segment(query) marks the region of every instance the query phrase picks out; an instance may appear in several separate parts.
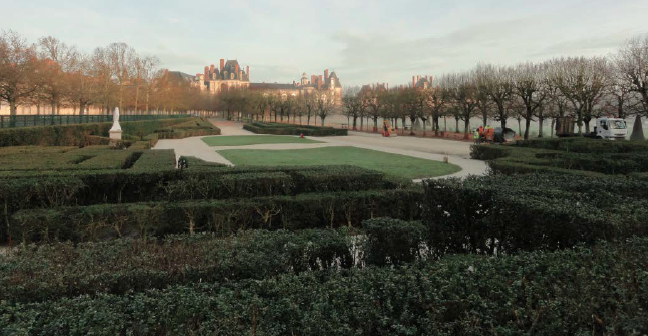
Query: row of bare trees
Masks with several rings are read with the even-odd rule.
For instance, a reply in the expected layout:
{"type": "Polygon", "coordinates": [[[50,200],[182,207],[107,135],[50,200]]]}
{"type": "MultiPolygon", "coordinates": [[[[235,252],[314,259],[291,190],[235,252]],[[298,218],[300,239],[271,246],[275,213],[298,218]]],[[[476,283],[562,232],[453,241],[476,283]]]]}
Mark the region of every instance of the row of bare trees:
{"type": "Polygon", "coordinates": [[[407,119],[412,126],[420,121],[424,132],[429,119],[434,132],[439,132],[439,118],[454,117],[457,133],[462,120],[464,133],[468,135],[471,119],[479,117],[486,126],[490,120],[498,121],[503,128],[511,117],[520,123],[525,122],[524,139],[528,138],[531,122],[539,123],[539,137],[543,136],[543,124],[549,119],[553,123],[557,118],[568,116],[575,118],[579,134],[590,132],[590,122],[601,115],[614,115],[621,118],[636,116],[636,126],[641,127],[641,116],[648,116],[648,37],[631,39],[615,54],[609,57],[578,57],[558,58],[539,63],[528,62],[512,66],[499,66],[488,64],[481,64],[469,71],[444,75],[434,80],[431,86],[424,88],[395,88],[388,90],[384,87],[347,88],[343,100],[346,116],[353,121],[353,128],[357,128],[357,121],[373,120],[373,128],[376,132],[379,118],[390,119],[397,123],[400,118],[404,125],[407,119]]]}
{"type": "Polygon", "coordinates": [[[15,31],[1,31],[0,36],[0,102],[9,105],[11,115],[16,115],[18,106],[36,106],[38,114],[59,114],[62,107],[72,108],[76,114],[84,114],[90,106],[98,107],[106,113],[113,107],[137,113],[147,113],[164,109],[170,111],[189,108],[193,98],[190,85],[166,76],[164,71],[159,68],[160,61],[154,56],[140,55],[131,47],[124,43],[112,43],[105,47],[97,47],[91,54],[83,53],[76,48],[50,36],[40,38],[36,43],[30,44],[15,31]]]}
{"type": "Polygon", "coordinates": [[[223,111],[227,118],[245,118],[262,121],[289,122],[302,125],[305,121],[308,126],[318,118],[323,127],[327,117],[333,114],[336,110],[334,99],[325,93],[315,93],[308,95],[294,95],[290,92],[272,91],[256,91],[244,89],[231,89],[225,92],[221,92],[218,96],[212,96],[209,105],[200,106],[199,110],[223,111]]]}

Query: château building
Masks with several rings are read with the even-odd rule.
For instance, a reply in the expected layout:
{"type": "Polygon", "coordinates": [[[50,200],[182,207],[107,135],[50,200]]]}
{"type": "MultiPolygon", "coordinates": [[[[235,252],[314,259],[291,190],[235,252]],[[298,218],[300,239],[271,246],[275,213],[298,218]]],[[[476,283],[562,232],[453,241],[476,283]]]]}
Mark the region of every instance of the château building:
{"type": "Polygon", "coordinates": [[[193,86],[198,87],[201,92],[207,92],[211,94],[217,94],[232,89],[247,89],[251,91],[259,91],[285,98],[290,97],[324,97],[332,100],[335,105],[340,105],[342,96],[342,87],[338,77],[334,71],[329,73],[328,69],[324,70],[323,75],[311,75],[309,79],[306,73],[303,73],[299,82],[294,81],[286,84],[278,83],[251,83],[249,65],[244,69],[240,66],[237,60],[228,60],[220,59],[219,67],[212,65],[204,67],[204,72],[196,74],[191,80],[193,86]]]}

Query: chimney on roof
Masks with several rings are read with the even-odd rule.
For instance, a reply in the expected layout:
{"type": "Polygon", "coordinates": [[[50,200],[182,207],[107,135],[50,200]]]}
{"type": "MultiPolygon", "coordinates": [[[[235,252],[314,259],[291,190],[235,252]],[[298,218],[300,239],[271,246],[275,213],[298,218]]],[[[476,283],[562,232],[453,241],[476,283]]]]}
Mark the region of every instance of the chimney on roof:
{"type": "Polygon", "coordinates": [[[314,86],[316,82],[315,77],[316,77],[315,75],[311,75],[311,82],[314,86]]]}
{"type": "Polygon", "coordinates": [[[238,70],[240,70],[238,62],[236,62],[235,67],[235,73],[239,80],[241,79],[240,76],[240,71],[238,70]]]}
{"type": "Polygon", "coordinates": [[[220,61],[219,71],[223,72],[222,71],[224,67],[224,60],[222,57],[220,60],[220,61]]]}
{"type": "Polygon", "coordinates": [[[416,80],[417,84],[420,80],[420,75],[417,75],[416,80]]]}
{"type": "Polygon", "coordinates": [[[246,66],[246,73],[248,81],[249,81],[250,77],[249,68],[249,66],[246,66]]]}
{"type": "Polygon", "coordinates": [[[329,71],[330,70],[326,69],[324,71],[324,79],[325,83],[328,83],[329,75],[329,71]]]}
{"type": "Polygon", "coordinates": [[[324,82],[322,76],[323,75],[319,75],[318,77],[320,84],[320,86],[324,84],[324,82]]]}
{"type": "Polygon", "coordinates": [[[204,68],[204,74],[205,78],[209,78],[209,68],[210,67],[206,66],[204,68]]]}
{"type": "Polygon", "coordinates": [[[415,76],[412,76],[412,88],[415,87],[415,76]]]}
{"type": "Polygon", "coordinates": [[[210,74],[214,73],[214,71],[215,67],[213,63],[212,65],[211,63],[209,72],[210,74]]]}

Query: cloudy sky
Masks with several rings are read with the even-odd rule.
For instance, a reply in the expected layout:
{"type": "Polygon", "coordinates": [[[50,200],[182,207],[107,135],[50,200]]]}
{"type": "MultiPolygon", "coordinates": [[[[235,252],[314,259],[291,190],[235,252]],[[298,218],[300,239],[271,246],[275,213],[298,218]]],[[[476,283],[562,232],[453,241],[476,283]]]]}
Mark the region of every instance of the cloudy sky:
{"type": "Polygon", "coordinates": [[[336,71],[343,85],[358,85],[371,82],[407,83],[413,74],[439,75],[448,72],[468,69],[480,62],[504,64],[572,55],[607,55],[632,36],[648,33],[648,0],[425,0],[421,1],[343,0],[314,1],[304,0],[237,0],[221,1],[117,0],[23,1],[1,0],[0,29],[13,29],[33,43],[39,37],[49,35],[56,37],[87,52],[115,41],[127,43],[143,54],[156,55],[166,68],[193,74],[201,72],[204,65],[217,64],[220,58],[237,59],[243,66],[249,65],[253,82],[288,82],[298,80],[302,72],[320,74],[325,67],[336,71]]]}

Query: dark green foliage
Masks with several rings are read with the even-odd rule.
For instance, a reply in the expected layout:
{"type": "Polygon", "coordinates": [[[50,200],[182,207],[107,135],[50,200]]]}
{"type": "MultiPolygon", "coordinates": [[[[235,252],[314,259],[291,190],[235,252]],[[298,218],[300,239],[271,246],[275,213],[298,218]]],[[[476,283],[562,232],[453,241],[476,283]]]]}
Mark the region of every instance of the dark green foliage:
{"type": "Polygon", "coordinates": [[[157,139],[180,139],[195,136],[216,135],[220,135],[221,133],[220,129],[215,126],[205,119],[199,118],[194,118],[184,122],[176,124],[160,129],[154,131],[157,135],[157,139]]]}
{"type": "Polygon", "coordinates": [[[193,156],[181,156],[178,161],[183,161],[185,165],[185,166],[181,168],[186,169],[209,168],[222,167],[227,167],[227,165],[223,164],[205,161],[201,159],[197,158],[193,156]]]}
{"type": "Polygon", "coordinates": [[[483,160],[492,160],[500,158],[509,156],[514,150],[508,146],[498,145],[471,145],[470,149],[471,151],[470,156],[472,159],[483,160]]]}
{"type": "MultiPolygon", "coordinates": [[[[0,130],[0,147],[33,145],[42,146],[79,146],[84,144],[85,137],[89,135],[93,135],[106,137],[110,128],[113,126],[111,122],[100,123],[78,124],[35,127],[30,127],[7,129],[0,130]]],[[[190,120],[190,118],[177,118],[173,119],[164,119],[143,121],[123,122],[120,124],[125,135],[136,135],[142,137],[153,132],[157,129],[176,124],[190,120]]]]}
{"type": "Polygon", "coordinates": [[[414,261],[421,256],[421,250],[426,234],[426,229],[424,225],[419,222],[410,222],[389,218],[376,218],[367,220],[363,222],[363,228],[367,237],[365,248],[364,250],[366,255],[365,259],[368,264],[380,266],[389,265],[397,265],[414,261]]]}
{"type": "Polygon", "coordinates": [[[344,271],[327,270],[284,275],[257,280],[197,284],[123,295],[103,294],[24,304],[0,300],[0,333],[8,335],[80,335],[95,334],[118,335],[181,335],[204,334],[233,335],[563,335],[640,335],[648,333],[648,276],[644,271],[648,266],[648,240],[633,239],[619,244],[606,243],[593,248],[580,248],[555,252],[537,252],[503,257],[453,256],[437,261],[424,261],[397,268],[383,267],[344,271]]]}
{"type": "Polygon", "coordinates": [[[302,125],[271,123],[265,123],[255,122],[250,124],[245,124],[243,128],[254,133],[261,134],[286,135],[294,135],[315,136],[348,135],[348,129],[338,129],[331,127],[322,127],[302,125]]]}
{"type": "Polygon", "coordinates": [[[488,164],[493,172],[506,174],[540,172],[545,172],[557,174],[570,174],[590,176],[614,175],[621,174],[626,175],[639,172],[648,172],[648,144],[644,142],[630,141],[610,141],[585,138],[563,138],[559,139],[538,139],[519,141],[511,145],[471,145],[471,157],[475,159],[490,160],[488,164]]]}
{"type": "Polygon", "coordinates": [[[56,299],[61,297],[103,293],[120,294],[164,287],[174,284],[188,284],[202,282],[225,282],[246,279],[261,279],[282,274],[298,273],[310,270],[351,268],[355,263],[351,254],[350,238],[344,231],[326,230],[275,231],[257,230],[242,231],[226,239],[219,239],[207,236],[171,236],[164,239],[131,240],[127,239],[95,243],[86,243],[75,246],[70,243],[63,243],[21,246],[11,252],[11,257],[0,260],[0,295],[4,300],[19,301],[36,301],[56,299]]]}
{"type": "Polygon", "coordinates": [[[110,204],[43,209],[21,210],[13,216],[8,230],[14,239],[26,242],[49,241],[93,241],[117,237],[138,236],[142,237],[207,231],[219,236],[227,236],[241,229],[284,229],[333,228],[358,226],[361,221],[376,216],[387,216],[410,220],[418,217],[421,192],[415,189],[383,190],[328,193],[300,194],[296,196],[275,196],[240,199],[210,200],[199,200],[179,202],[162,202],[110,204]]]}
{"type": "Polygon", "coordinates": [[[175,153],[173,149],[167,149],[165,150],[150,150],[144,151],[137,161],[135,161],[131,168],[135,170],[149,170],[172,169],[176,166],[175,157],[175,153]]]}
{"type": "Polygon", "coordinates": [[[425,198],[423,202],[423,221],[429,228],[428,244],[436,256],[451,253],[477,253],[481,254],[512,253],[520,250],[553,249],[570,247],[580,243],[593,243],[599,239],[612,240],[639,235],[648,235],[648,184],[633,180],[608,178],[604,179],[558,175],[527,174],[514,176],[498,175],[460,179],[430,180],[425,182],[425,198]]]}
{"type": "MultiPolygon", "coordinates": [[[[24,188],[25,196],[20,203],[7,203],[4,216],[0,217],[0,226],[3,235],[10,226],[12,213],[20,209],[32,209],[33,213],[49,214],[44,209],[61,206],[78,206],[97,205],[96,209],[103,209],[102,204],[145,202],[155,201],[160,206],[166,206],[164,202],[198,199],[222,199],[297,195],[310,192],[353,191],[409,188],[411,184],[386,179],[383,174],[357,167],[341,166],[287,167],[243,167],[237,168],[214,166],[207,166],[178,170],[172,168],[174,156],[172,151],[146,151],[138,157],[139,152],[123,151],[108,151],[128,156],[126,163],[117,160],[124,170],[101,170],[39,171],[39,175],[7,175],[25,183],[42,184],[54,183],[60,189],[56,195],[47,195],[51,191],[40,188],[24,188]],[[42,201],[60,195],[67,195],[64,200],[51,203],[42,201]],[[76,183],[66,185],[63,177],[68,177],[81,182],[81,187],[76,183]],[[352,181],[345,181],[343,176],[352,177],[352,181]]],[[[348,217],[347,223],[358,223],[360,219],[369,218],[372,214],[363,213],[357,216],[347,212],[358,205],[356,199],[347,200],[343,197],[340,202],[348,200],[349,204],[338,203],[331,209],[322,209],[323,203],[316,207],[322,214],[311,214],[308,209],[299,209],[303,213],[293,214],[301,221],[308,221],[308,214],[322,219],[334,216],[338,221],[348,217]]],[[[262,216],[267,223],[272,216],[291,218],[283,212],[274,214],[278,210],[267,204],[262,207],[263,215],[257,214],[256,209],[249,203],[246,208],[251,213],[245,216],[262,216]]],[[[106,222],[92,224],[110,228],[110,235],[120,235],[121,219],[112,214],[106,222]]],[[[408,202],[416,202],[410,198],[394,201],[397,217],[400,210],[410,218],[408,202]]],[[[14,189],[11,184],[0,184],[0,201],[10,198],[14,189]]],[[[37,226],[28,230],[46,232],[62,239],[70,234],[53,233],[46,224],[44,229],[39,228],[42,223],[30,222],[37,226]]],[[[127,217],[129,230],[140,225],[130,209],[127,217]]],[[[66,218],[59,218],[55,230],[65,230],[66,218]]],[[[221,209],[238,217],[236,209],[228,205],[221,209]]],[[[175,227],[169,232],[186,232],[182,227],[175,227]]],[[[78,237],[93,237],[95,234],[79,233],[78,237]]],[[[92,148],[83,148],[82,153],[92,153],[92,148]]],[[[76,216],[80,220],[96,221],[95,219],[76,216]]],[[[15,234],[23,235],[17,227],[12,229],[15,234]]],[[[35,239],[51,240],[47,237],[42,238],[37,234],[35,239]]],[[[70,223],[70,226],[86,225],[82,223],[70,223]]],[[[155,231],[158,235],[167,231],[155,231]]],[[[247,219],[242,219],[242,223],[247,223],[247,219]]],[[[133,204],[133,209],[139,208],[133,204]]]]}

